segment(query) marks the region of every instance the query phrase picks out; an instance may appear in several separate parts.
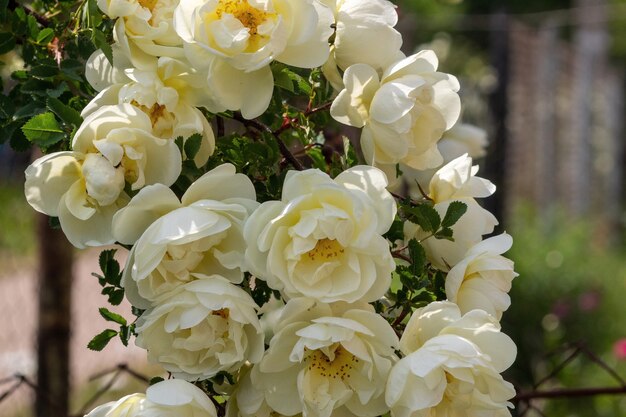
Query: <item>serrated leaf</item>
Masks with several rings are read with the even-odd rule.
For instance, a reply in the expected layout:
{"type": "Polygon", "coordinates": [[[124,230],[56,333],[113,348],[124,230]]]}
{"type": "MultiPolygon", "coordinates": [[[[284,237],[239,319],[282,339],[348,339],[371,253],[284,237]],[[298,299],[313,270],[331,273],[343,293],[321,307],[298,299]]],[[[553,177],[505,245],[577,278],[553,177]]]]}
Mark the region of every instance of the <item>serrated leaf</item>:
{"type": "MultiPolygon", "coordinates": [[[[10,133],[8,133],[10,135],[10,139],[9,143],[12,149],[18,152],[23,152],[27,151],[31,148],[31,144],[26,138],[23,133],[18,127],[16,123],[10,133]]],[[[7,128],[4,133],[7,134],[7,128]]]]}
{"type": "Polygon", "coordinates": [[[122,289],[116,289],[112,291],[111,292],[108,297],[108,302],[112,305],[116,306],[120,304],[123,300],[124,296],[124,290],[122,289]]]}
{"type": "Polygon", "coordinates": [[[9,52],[14,49],[16,44],[15,41],[15,37],[10,33],[2,32],[4,33],[0,33],[0,54],[4,54],[9,52]]]}
{"type": "Polygon", "coordinates": [[[105,250],[100,253],[99,258],[99,266],[105,275],[107,274],[108,265],[111,260],[114,260],[114,256],[116,252],[116,249],[108,249],[110,250],[105,250]]]}
{"type": "Polygon", "coordinates": [[[111,329],[107,329],[102,332],[94,337],[87,345],[88,349],[96,351],[101,351],[109,342],[113,338],[119,333],[111,329]]]}
{"type": "Polygon", "coordinates": [[[187,160],[191,160],[195,158],[201,146],[203,137],[200,133],[196,133],[185,140],[184,145],[184,153],[187,160]]]}
{"type": "Polygon", "coordinates": [[[307,95],[311,95],[312,91],[311,87],[308,83],[303,77],[285,67],[281,72],[287,75],[288,78],[293,82],[294,82],[299,92],[303,93],[307,95]]]}
{"type": "Polygon", "coordinates": [[[449,205],[446,211],[444,218],[441,223],[441,228],[449,228],[456,224],[457,222],[467,210],[467,206],[465,203],[458,201],[452,201],[449,205]]]}
{"type": "Polygon", "coordinates": [[[30,74],[35,77],[42,78],[48,78],[53,77],[57,75],[59,71],[57,67],[45,65],[39,65],[34,67],[30,70],[30,74]]]}
{"type": "Polygon", "coordinates": [[[150,379],[149,384],[150,386],[160,382],[164,381],[164,378],[160,377],[154,377],[150,379]]]}
{"type": "Polygon", "coordinates": [[[12,100],[8,97],[0,94],[0,119],[10,119],[13,115],[15,111],[15,106],[12,100]]]}
{"type": "Polygon", "coordinates": [[[99,308],[99,312],[102,317],[107,321],[114,322],[119,324],[123,326],[127,325],[127,322],[125,318],[120,315],[116,313],[112,312],[106,308],[102,307],[103,308],[99,308]]]}
{"type": "Polygon", "coordinates": [[[443,239],[445,240],[454,241],[453,234],[453,230],[450,228],[444,228],[440,230],[434,235],[436,239],[443,239]]]}
{"type": "Polygon", "coordinates": [[[426,261],[426,254],[424,248],[418,243],[416,239],[411,239],[408,244],[409,256],[411,260],[411,264],[410,268],[411,272],[414,276],[418,276],[422,274],[426,261]]]}
{"type": "Polygon", "coordinates": [[[54,35],[54,31],[50,28],[43,28],[38,34],[36,39],[36,43],[41,44],[48,44],[53,39],[54,35]]]}
{"type": "Polygon", "coordinates": [[[52,97],[48,97],[46,103],[49,109],[61,119],[65,123],[73,125],[77,127],[81,125],[83,120],[79,112],[67,105],[62,102],[56,98],[52,97]]]}
{"type": "Polygon", "coordinates": [[[92,39],[91,37],[92,42],[97,49],[101,49],[107,59],[109,63],[113,64],[112,48],[106,37],[106,35],[101,31],[97,29],[93,29],[92,34],[92,39]]]}
{"type": "Polygon", "coordinates": [[[279,87],[292,93],[295,93],[293,83],[290,77],[286,73],[282,71],[274,71],[274,80],[275,86],[279,87]]]}
{"type": "Polygon", "coordinates": [[[43,147],[47,147],[65,139],[65,132],[60,127],[53,113],[48,112],[36,116],[32,118],[22,126],[22,131],[27,139],[31,142],[43,147]]]}
{"type": "Polygon", "coordinates": [[[122,325],[119,332],[119,336],[124,346],[128,346],[128,343],[132,334],[130,327],[131,326],[122,325]]]}
{"type": "Polygon", "coordinates": [[[434,232],[438,230],[441,223],[441,219],[438,213],[432,206],[425,204],[420,204],[420,205],[407,209],[409,216],[409,220],[414,223],[418,224],[424,231],[429,232],[434,232]]]}

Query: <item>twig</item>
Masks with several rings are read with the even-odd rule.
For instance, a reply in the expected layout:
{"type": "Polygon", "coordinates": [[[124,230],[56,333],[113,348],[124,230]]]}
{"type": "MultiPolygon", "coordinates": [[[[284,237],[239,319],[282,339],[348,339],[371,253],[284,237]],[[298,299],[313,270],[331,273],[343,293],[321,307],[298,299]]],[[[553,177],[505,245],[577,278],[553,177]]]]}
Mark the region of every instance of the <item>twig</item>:
{"type": "MultiPolygon", "coordinates": [[[[330,108],[333,102],[328,102],[326,103],[314,108],[307,108],[303,113],[304,116],[309,116],[319,112],[324,111],[330,108]]],[[[274,134],[278,135],[282,133],[286,130],[294,126],[297,122],[297,118],[286,118],[282,126],[274,131],[274,134]]]]}
{"type": "Polygon", "coordinates": [[[77,414],[76,416],[85,415],[95,402],[110,389],[121,374],[122,370],[120,367],[114,373],[110,380],[92,395],[89,399],[83,406],[77,414]]]}
{"type": "Polygon", "coordinates": [[[560,372],[563,369],[581,353],[580,348],[577,347],[570,355],[552,370],[548,375],[543,378],[538,382],[534,384],[533,388],[535,389],[551,379],[557,376],[560,372]]]}
{"type": "Polygon", "coordinates": [[[250,120],[246,119],[242,116],[240,112],[235,112],[233,115],[234,119],[237,120],[246,126],[253,127],[258,130],[262,132],[268,133],[272,135],[276,141],[279,147],[280,151],[283,156],[292,166],[298,170],[304,170],[304,166],[298,160],[291,152],[286,145],[278,135],[278,134],[266,125],[254,119],[250,120]]]}
{"type": "Polygon", "coordinates": [[[626,386],[621,387],[610,387],[588,388],[566,389],[557,389],[546,391],[534,391],[517,394],[512,401],[517,402],[540,398],[575,398],[602,395],[611,395],[626,394],[626,386]]]}
{"type": "Polygon", "coordinates": [[[622,387],[626,387],[626,381],[613,369],[594,353],[585,346],[581,344],[578,348],[581,350],[594,362],[602,368],[621,384],[622,387]]]}

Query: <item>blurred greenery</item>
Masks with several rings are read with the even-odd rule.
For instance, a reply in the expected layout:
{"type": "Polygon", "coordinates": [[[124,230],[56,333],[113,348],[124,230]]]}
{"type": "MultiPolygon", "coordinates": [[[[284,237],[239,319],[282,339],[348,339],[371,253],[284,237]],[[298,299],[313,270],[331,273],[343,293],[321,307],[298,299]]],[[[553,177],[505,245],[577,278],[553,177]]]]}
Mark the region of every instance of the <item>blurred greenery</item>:
{"type": "Polygon", "coordinates": [[[2,203],[0,206],[0,236],[0,260],[6,256],[25,256],[33,254],[35,245],[34,224],[34,216],[30,207],[25,200],[22,184],[8,183],[0,183],[0,200],[2,203]]]}
{"type": "MultiPolygon", "coordinates": [[[[518,356],[515,364],[505,376],[524,391],[532,389],[533,385],[548,374],[574,350],[562,350],[569,344],[581,344],[596,354],[620,375],[626,376],[626,360],[617,358],[613,351],[614,344],[620,339],[626,337],[626,322],[623,318],[626,293],[626,259],[621,245],[601,245],[597,243],[596,225],[591,221],[572,222],[561,216],[548,225],[534,217],[531,210],[521,210],[516,217],[516,224],[508,230],[514,237],[514,245],[508,256],[515,261],[515,268],[520,276],[514,280],[511,293],[512,305],[502,318],[503,331],[511,336],[518,346],[518,356]]],[[[619,410],[626,410],[626,398],[622,396],[552,400],[546,403],[544,413],[549,416],[599,416],[614,417],[620,415],[619,410]]],[[[618,382],[589,358],[582,355],[571,363],[553,380],[540,389],[560,387],[577,388],[619,386],[618,382]]]]}

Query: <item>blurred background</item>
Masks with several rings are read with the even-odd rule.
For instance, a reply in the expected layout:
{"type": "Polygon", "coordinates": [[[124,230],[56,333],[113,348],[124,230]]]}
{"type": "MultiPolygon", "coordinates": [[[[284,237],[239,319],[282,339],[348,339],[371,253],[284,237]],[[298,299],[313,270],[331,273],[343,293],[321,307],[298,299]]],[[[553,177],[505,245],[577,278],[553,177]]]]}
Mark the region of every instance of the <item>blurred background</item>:
{"type": "MultiPolygon", "coordinates": [[[[419,49],[434,48],[440,60],[440,70],[457,75],[462,85],[463,121],[486,129],[489,144],[487,155],[479,160],[481,176],[492,180],[499,190],[484,203],[501,221],[497,234],[505,230],[514,236],[514,246],[507,256],[514,260],[519,277],[513,282],[512,306],[503,317],[503,330],[515,340],[519,349],[517,361],[505,376],[522,392],[550,391],[565,394],[519,402],[515,415],[560,417],[593,416],[617,417],[626,415],[626,395],[611,393],[611,388],[626,387],[626,252],[624,242],[626,216],[624,159],[625,153],[626,0],[397,0],[400,19],[397,27],[404,34],[404,52],[410,54],[419,49]]],[[[70,334],[72,412],[80,415],[80,408],[103,388],[108,392],[97,401],[116,398],[146,384],[116,366],[123,362],[150,376],[144,353],[134,347],[124,348],[117,339],[98,354],[84,348],[90,339],[108,326],[96,310],[107,303],[92,272],[98,271],[97,251],[76,252],[61,249],[63,238],[50,233],[47,220],[36,217],[23,198],[23,172],[33,155],[13,153],[6,144],[0,146],[0,384],[0,394],[9,393],[0,404],[0,416],[12,417],[32,416],[29,404],[37,392],[28,385],[36,373],[38,356],[46,355],[45,346],[56,346],[50,335],[70,334]],[[68,328],[59,328],[64,319],[44,310],[59,300],[45,288],[61,285],[74,320],[68,328]],[[54,275],[45,273],[70,256],[74,259],[73,270],[54,275]],[[111,376],[120,376],[108,387],[111,376]]],[[[2,77],[6,76],[20,57],[3,55],[2,77]]],[[[124,304],[114,311],[130,317],[130,307],[124,304]]],[[[117,254],[122,263],[125,254],[117,254]]]]}

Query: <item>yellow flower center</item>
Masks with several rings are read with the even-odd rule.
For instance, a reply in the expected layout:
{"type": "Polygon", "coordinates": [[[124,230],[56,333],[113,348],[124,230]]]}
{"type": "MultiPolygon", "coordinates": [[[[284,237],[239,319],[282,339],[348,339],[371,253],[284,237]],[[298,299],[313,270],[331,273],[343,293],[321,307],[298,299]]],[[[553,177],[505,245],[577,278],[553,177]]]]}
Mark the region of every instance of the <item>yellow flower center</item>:
{"type": "Polygon", "coordinates": [[[352,371],[359,364],[359,359],[349,352],[340,344],[329,347],[330,356],[319,350],[310,351],[306,359],[308,371],[317,373],[320,377],[345,380],[350,378],[352,371]]]}
{"type": "Polygon", "coordinates": [[[138,3],[143,7],[151,11],[152,12],[156,6],[156,5],[158,2],[158,0],[138,0],[138,3]]]}
{"type": "Polygon", "coordinates": [[[220,0],[215,12],[220,19],[223,13],[230,14],[240,21],[249,31],[250,35],[256,35],[258,26],[262,24],[267,18],[275,15],[275,13],[269,13],[263,10],[258,9],[249,4],[247,0],[220,0]]]}
{"type": "Polygon", "coordinates": [[[224,308],[222,309],[213,311],[212,314],[213,315],[222,317],[224,319],[228,319],[229,317],[229,310],[228,308],[224,308]]]}
{"type": "Polygon", "coordinates": [[[335,240],[325,238],[318,241],[315,247],[307,253],[308,260],[313,261],[329,261],[338,257],[346,251],[341,244],[335,240]]]}

